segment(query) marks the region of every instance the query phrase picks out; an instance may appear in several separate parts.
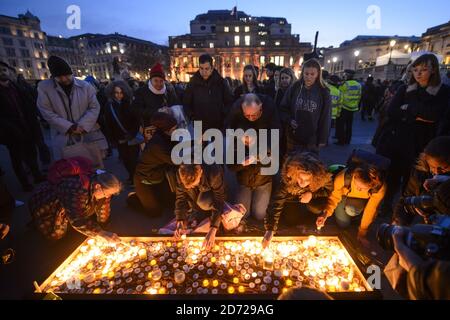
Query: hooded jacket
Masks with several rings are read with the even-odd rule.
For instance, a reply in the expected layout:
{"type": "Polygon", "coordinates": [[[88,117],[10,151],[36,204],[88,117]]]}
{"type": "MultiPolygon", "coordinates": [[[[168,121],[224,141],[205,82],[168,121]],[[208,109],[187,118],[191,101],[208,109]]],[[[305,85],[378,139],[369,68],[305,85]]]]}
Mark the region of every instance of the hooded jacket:
{"type": "Polygon", "coordinates": [[[299,145],[304,146],[317,146],[327,144],[328,140],[331,123],[331,97],[328,88],[323,88],[317,83],[308,89],[304,86],[301,79],[292,85],[286,92],[280,105],[280,116],[284,127],[287,128],[287,135],[291,138],[299,145]],[[292,120],[296,120],[298,127],[294,130],[289,126],[292,120]]]}
{"type": "Polygon", "coordinates": [[[183,99],[183,104],[186,113],[193,121],[202,121],[202,126],[203,130],[214,128],[222,130],[224,125],[224,119],[228,113],[234,99],[226,80],[221,77],[218,72],[214,69],[210,77],[206,81],[202,78],[199,72],[196,72],[187,86],[183,99]]]}

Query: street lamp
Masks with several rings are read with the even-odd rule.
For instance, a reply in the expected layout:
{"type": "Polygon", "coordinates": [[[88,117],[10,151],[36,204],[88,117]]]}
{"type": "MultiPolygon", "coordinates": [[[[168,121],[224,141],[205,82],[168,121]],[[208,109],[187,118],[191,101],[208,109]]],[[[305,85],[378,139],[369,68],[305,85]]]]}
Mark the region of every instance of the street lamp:
{"type": "Polygon", "coordinates": [[[333,61],[332,68],[332,73],[335,73],[335,69],[334,71],[335,67],[335,63],[339,60],[338,59],[337,57],[333,57],[332,60],[333,61]]]}
{"type": "Polygon", "coordinates": [[[360,55],[360,51],[359,50],[355,50],[354,52],[355,60],[354,65],[355,63],[355,71],[357,68],[357,62],[356,64],[358,56],[360,55]]]}
{"type": "Polygon", "coordinates": [[[396,44],[396,40],[391,40],[389,46],[390,44],[390,53],[389,60],[388,64],[391,64],[392,60],[391,61],[392,57],[392,53],[393,49],[396,44]]]}

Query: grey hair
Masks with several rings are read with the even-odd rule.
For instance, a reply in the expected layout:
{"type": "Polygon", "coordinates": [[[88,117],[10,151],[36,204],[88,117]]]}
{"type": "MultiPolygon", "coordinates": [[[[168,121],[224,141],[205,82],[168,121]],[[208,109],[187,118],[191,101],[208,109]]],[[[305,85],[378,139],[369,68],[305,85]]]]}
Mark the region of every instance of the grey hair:
{"type": "Polygon", "coordinates": [[[254,104],[261,105],[262,103],[262,102],[258,95],[257,95],[253,93],[248,93],[250,94],[245,94],[243,97],[242,106],[246,106],[254,104]]]}
{"type": "Polygon", "coordinates": [[[118,192],[119,194],[122,189],[122,185],[120,181],[113,174],[105,172],[100,174],[95,175],[93,179],[95,183],[97,183],[107,190],[112,189],[116,189],[116,187],[119,191],[118,192]]]}

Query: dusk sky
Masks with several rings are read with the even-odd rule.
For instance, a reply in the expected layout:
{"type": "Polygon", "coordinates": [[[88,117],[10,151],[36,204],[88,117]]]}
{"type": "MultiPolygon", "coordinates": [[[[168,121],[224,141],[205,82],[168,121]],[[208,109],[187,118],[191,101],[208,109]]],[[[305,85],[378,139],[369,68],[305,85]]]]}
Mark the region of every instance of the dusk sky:
{"type": "Polygon", "coordinates": [[[353,38],[357,35],[389,35],[420,36],[427,28],[441,24],[450,20],[448,0],[418,1],[367,0],[335,1],[328,0],[316,1],[288,0],[237,0],[170,0],[166,1],[142,0],[114,0],[104,1],[82,0],[0,0],[0,14],[16,16],[20,13],[25,13],[27,9],[40,18],[43,31],[50,35],[72,36],[83,33],[110,33],[117,32],[131,36],[167,45],[169,36],[179,35],[189,33],[189,23],[196,15],[214,9],[232,9],[236,4],[239,10],[253,16],[268,16],[285,17],[292,25],[292,32],[300,35],[301,41],[313,42],[315,30],[320,31],[319,46],[337,46],[342,42],[353,38]],[[69,5],[78,5],[81,10],[81,30],[69,30],[66,26],[66,21],[69,15],[65,11],[69,5]],[[370,15],[366,9],[373,4],[381,9],[381,29],[369,29],[366,23],[370,15]]]}

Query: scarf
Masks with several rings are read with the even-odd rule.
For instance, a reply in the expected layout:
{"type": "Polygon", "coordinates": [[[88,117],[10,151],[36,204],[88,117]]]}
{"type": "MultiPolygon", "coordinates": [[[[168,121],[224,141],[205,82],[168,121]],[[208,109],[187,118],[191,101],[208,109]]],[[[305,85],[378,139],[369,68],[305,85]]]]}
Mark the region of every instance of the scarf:
{"type": "Polygon", "coordinates": [[[148,86],[151,92],[157,95],[162,95],[166,94],[166,85],[164,84],[163,88],[160,90],[155,89],[152,85],[150,80],[148,83],[148,86]]]}

